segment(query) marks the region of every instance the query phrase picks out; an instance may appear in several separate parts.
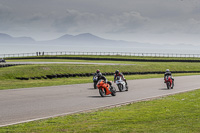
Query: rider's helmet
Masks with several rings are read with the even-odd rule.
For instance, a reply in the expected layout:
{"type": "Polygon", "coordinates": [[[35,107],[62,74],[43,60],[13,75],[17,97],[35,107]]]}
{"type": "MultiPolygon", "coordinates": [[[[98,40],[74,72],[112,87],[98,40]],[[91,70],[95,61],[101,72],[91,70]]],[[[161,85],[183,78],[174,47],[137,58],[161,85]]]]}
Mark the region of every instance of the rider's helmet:
{"type": "Polygon", "coordinates": [[[103,74],[99,72],[97,75],[99,77],[103,76],[101,75],[103,74]]]}
{"type": "Polygon", "coordinates": [[[116,75],[119,74],[119,70],[116,70],[115,73],[116,75]]]}
{"type": "Polygon", "coordinates": [[[100,71],[101,70],[97,69],[96,73],[100,73],[100,71]]]}
{"type": "Polygon", "coordinates": [[[169,72],[169,69],[166,69],[166,72],[169,72]]]}

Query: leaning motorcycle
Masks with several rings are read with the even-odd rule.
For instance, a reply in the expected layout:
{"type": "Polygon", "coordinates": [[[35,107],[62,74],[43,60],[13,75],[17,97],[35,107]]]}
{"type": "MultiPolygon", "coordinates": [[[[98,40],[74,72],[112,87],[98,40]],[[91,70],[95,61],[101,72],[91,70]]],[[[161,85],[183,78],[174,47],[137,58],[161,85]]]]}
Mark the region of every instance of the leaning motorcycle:
{"type": "Polygon", "coordinates": [[[94,89],[98,89],[97,88],[98,77],[96,76],[93,77],[94,89]]]}
{"type": "Polygon", "coordinates": [[[123,79],[119,76],[117,76],[116,81],[116,85],[117,85],[120,92],[124,91],[128,91],[128,84],[127,86],[124,80],[121,80],[123,79]]]}
{"type": "Polygon", "coordinates": [[[165,79],[165,84],[166,82],[167,89],[173,89],[174,85],[174,81],[172,77],[170,76],[166,76],[165,79]]]}
{"type": "Polygon", "coordinates": [[[99,90],[99,94],[103,97],[105,97],[107,95],[111,94],[112,96],[116,96],[116,91],[115,87],[113,87],[111,82],[106,82],[103,80],[99,80],[97,84],[97,86],[99,90]]]}

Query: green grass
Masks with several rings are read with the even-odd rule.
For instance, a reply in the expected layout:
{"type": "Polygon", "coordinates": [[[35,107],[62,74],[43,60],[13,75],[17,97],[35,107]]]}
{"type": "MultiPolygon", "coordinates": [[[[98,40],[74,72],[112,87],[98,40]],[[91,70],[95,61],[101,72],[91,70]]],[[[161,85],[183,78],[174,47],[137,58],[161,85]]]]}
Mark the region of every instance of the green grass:
{"type": "MultiPolygon", "coordinates": [[[[25,88],[38,87],[51,86],[66,85],[75,84],[88,83],[92,83],[92,77],[76,77],[72,78],[66,78],[48,79],[43,79],[37,80],[39,79],[33,80],[20,80],[14,79],[4,80],[0,80],[0,85],[1,83],[0,90],[11,89],[25,88]]],[[[147,75],[128,75],[124,77],[128,80],[142,79],[155,78],[163,78],[163,74],[149,74],[147,75]]],[[[174,77],[178,76],[195,75],[200,75],[200,73],[188,73],[186,74],[173,74],[174,77]]],[[[106,77],[109,81],[113,81],[113,76],[106,76],[106,77]]]]}
{"type": "MultiPolygon", "coordinates": [[[[112,132],[122,132],[126,133],[130,132],[133,133],[137,132],[144,133],[199,133],[200,129],[200,105],[199,107],[200,99],[200,89],[195,91],[179,94],[150,101],[145,101],[131,104],[115,108],[107,109],[102,109],[88,113],[83,113],[71,115],[26,123],[4,127],[0,127],[0,132],[5,133],[20,133],[25,132],[29,133],[64,132],[112,132]]],[[[85,83],[92,83],[92,77],[84,77],[48,79],[32,80],[23,81],[15,79],[17,77],[22,77],[43,76],[48,74],[71,73],[85,73],[94,72],[99,69],[103,72],[114,72],[117,68],[121,71],[141,72],[148,71],[164,71],[168,68],[172,71],[200,71],[200,63],[175,63],[177,62],[169,63],[137,62],[98,61],[86,61],[89,62],[115,63],[132,64],[136,65],[91,65],[57,64],[26,65],[3,68],[0,68],[0,90],[7,89],[25,88],[46,86],[63,85],[85,83]]],[[[127,80],[153,78],[162,78],[164,74],[151,74],[149,75],[129,75],[125,76],[127,80]]],[[[48,61],[50,62],[55,61],[59,62],[72,61],[77,62],[77,60],[43,60],[37,59],[35,60],[20,60],[23,61],[48,61]]],[[[173,74],[173,77],[187,75],[200,75],[197,73],[192,74],[188,73],[189,74],[173,74]]],[[[113,80],[113,76],[106,76],[109,80],[113,80]]],[[[120,56],[112,56],[112,58],[118,58],[120,56]]],[[[122,57],[121,58],[134,58],[132,57],[122,57]]],[[[137,57],[141,59],[145,57],[137,57]]],[[[165,59],[171,59],[170,57],[165,59]]]]}
{"type": "Polygon", "coordinates": [[[132,63],[136,65],[93,65],[73,64],[43,64],[27,65],[23,65],[15,66],[4,68],[0,68],[0,80],[3,79],[15,79],[15,77],[25,77],[40,76],[44,76],[49,74],[53,74],[78,73],[95,73],[96,70],[99,69],[103,72],[113,72],[116,70],[120,70],[120,72],[141,72],[164,71],[169,68],[172,71],[200,71],[200,63],[175,63],[177,62],[171,63],[162,63],[142,62],[134,62],[132,63]]]}
{"type": "Polygon", "coordinates": [[[122,133],[160,133],[199,133],[200,129],[200,116],[199,118],[200,110],[200,90],[196,90],[190,92],[159,98],[155,100],[148,101],[144,101],[126,105],[114,108],[106,109],[102,109],[88,113],[82,113],[53,118],[15,125],[0,128],[0,132],[5,133],[7,132],[12,133],[17,133],[21,132],[26,133],[39,133],[54,132],[59,133],[64,132],[91,133],[95,132],[98,133],[122,133]]]}
{"type": "Polygon", "coordinates": [[[81,60],[65,59],[22,59],[16,60],[18,59],[14,59],[10,60],[7,60],[7,63],[12,62],[56,62],[54,63],[59,62],[63,63],[66,62],[70,62],[75,63],[73,62],[78,62],[77,65],[80,61],[80,63],[108,63],[123,64],[130,64],[130,65],[135,63],[136,62],[124,61],[110,61],[104,60],[106,61],[98,60],[81,60]]]}
{"type": "MultiPolygon", "coordinates": [[[[16,77],[28,77],[26,78],[34,77],[38,77],[55,74],[79,73],[95,73],[96,70],[99,69],[103,72],[113,72],[116,70],[120,70],[120,72],[139,72],[164,71],[169,68],[172,71],[200,71],[200,63],[192,63],[170,62],[172,63],[164,62],[141,62],[119,61],[102,61],[86,60],[88,61],[82,60],[57,59],[20,59],[18,60],[7,60],[8,62],[10,61],[41,62],[86,62],[105,63],[128,64],[133,64],[131,65],[97,65],[71,64],[43,64],[25,65],[21,65],[4,68],[0,68],[0,85],[1,83],[0,89],[13,89],[20,88],[37,87],[44,86],[63,85],[81,83],[88,83],[92,82],[92,77],[74,78],[68,78],[70,79],[62,78],[55,79],[49,80],[51,79],[31,80],[25,81],[17,80],[16,77]]],[[[139,57],[119,56],[84,56],[83,57],[108,58],[142,58],[155,59],[150,57],[139,57]]],[[[163,75],[133,75],[128,78],[130,76],[124,76],[128,79],[135,79],[135,77],[140,78],[163,77],[163,75]]],[[[163,59],[171,59],[169,58],[161,58],[163,59]]],[[[187,74],[181,74],[184,75],[189,75],[187,74]]],[[[79,58],[83,56],[78,56],[79,58]]],[[[108,78],[110,77],[105,76],[108,78]]],[[[114,79],[109,79],[112,80],[114,79]]]]}
{"type": "MultiPolygon", "coordinates": [[[[113,58],[128,59],[142,59],[153,60],[151,59],[156,60],[156,59],[163,60],[200,60],[200,58],[198,57],[186,57],[188,58],[182,57],[162,57],[146,56],[130,56],[130,54],[125,55],[127,56],[113,55],[56,55],[50,56],[52,55],[38,56],[29,56],[32,57],[36,58],[45,57],[80,57],[95,58],[113,58]]],[[[23,58],[30,58],[28,57],[20,57],[23,58]]],[[[19,57],[14,57],[11,59],[17,58],[19,57]]]]}
{"type": "MultiPolygon", "coordinates": [[[[48,80],[43,79],[39,80],[30,80],[26,81],[16,80],[16,77],[39,77],[54,74],[78,73],[95,73],[96,70],[99,69],[103,72],[113,72],[118,69],[122,72],[139,72],[158,71],[162,71],[164,72],[167,68],[171,70],[172,71],[200,71],[200,63],[177,63],[175,62],[171,63],[167,63],[161,62],[163,63],[154,62],[156,63],[150,62],[130,62],[135,65],[95,65],[73,64],[45,64],[25,65],[21,65],[3,68],[0,68],[0,85],[1,83],[0,89],[10,89],[19,88],[38,87],[43,86],[62,85],[80,83],[87,83],[92,82],[92,78],[91,77],[73,78],[65,79],[67,78],[57,79],[48,80]]],[[[143,77],[141,75],[135,76],[137,75],[132,75],[130,79],[134,79],[134,77],[143,77]]],[[[127,62],[116,62],[116,61],[113,63],[129,63],[127,62]]],[[[150,75],[146,75],[145,78],[147,78],[151,77],[150,75]]],[[[158,76],[156,74],[155,77],[163,77],[163,75],[158,76]]],[[[125,77],[128,79],[127,75],[125,77]]]]}
{"type": "MultiPolygon", "coordinates": [[[[146,56],[130,56],[130,54],[125,55],[127,56],[113,55],[59,55],[56,57],[81,57],[96,58],[113,58],[128,59],[145,59],[149,60],[147,59],[152,60],[153,58],[153,60],[157,59],[162,60],[200,60],[200,58],[194,57],[187,57],[189,58],[181,57],[162,57],[146,56]]],[[[51,57],[50,55],[49,57],[51,57]]]]}

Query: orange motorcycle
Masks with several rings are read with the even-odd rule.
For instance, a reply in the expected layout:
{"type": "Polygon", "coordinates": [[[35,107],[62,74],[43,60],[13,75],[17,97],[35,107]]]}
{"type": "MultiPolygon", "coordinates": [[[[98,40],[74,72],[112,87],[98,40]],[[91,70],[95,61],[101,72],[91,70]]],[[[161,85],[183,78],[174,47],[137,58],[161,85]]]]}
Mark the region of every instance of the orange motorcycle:
{"type": "Polygon", "coordinates": [[[99,80],[97,84],[97,86],[99,90],[100,95],[103,97],[105,97],[107,95],[111,94],[112,96],[116,96],[116,91],[115,87],[112,86],[112,82],[106,82],[103,80],[99,80]]]}

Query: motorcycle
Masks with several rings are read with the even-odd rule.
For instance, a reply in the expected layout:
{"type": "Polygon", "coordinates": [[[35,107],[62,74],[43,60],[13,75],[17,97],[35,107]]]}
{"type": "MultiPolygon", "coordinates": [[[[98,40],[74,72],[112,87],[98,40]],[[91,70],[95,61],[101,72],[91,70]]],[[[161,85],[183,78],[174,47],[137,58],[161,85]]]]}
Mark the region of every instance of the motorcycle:
{"type": "Polygon", "coordinates": [[[1,60],[0,58],[0,62],[6,63],[5,59],[2,58],[1,60]]]}
{"type": "Polygon", "coordinates": [[[98,89],[97,88],[98,77],[96,76],[93,77],[94,89],[98,89]]]}
{"type": "Polygon", "coordinates": [[[103,97],[105,97],[107,95],[111,94],[112,96],[116,96],[116,91],[115,87],[113,87],[111,82],[106,82],[103,80],[99,80],[97,84],[97,86],[99,90],[99,94],[103,97]]]}
{"type": "Polygon", "coordinates": [[[124,91],[128,91],[128,84],[127,86],[124,80],[121,80],[123,79],[119,76],[117,76],[116,81],[116,85],[117,85],[120,92],[124,91]]]}
{"type": "Polygon", "coordinates": [[[165,77],[165,81],[167,88],[168,89],[173,89],[174,85],[174,81],[171,76],[167,76],[165,77]]]}

